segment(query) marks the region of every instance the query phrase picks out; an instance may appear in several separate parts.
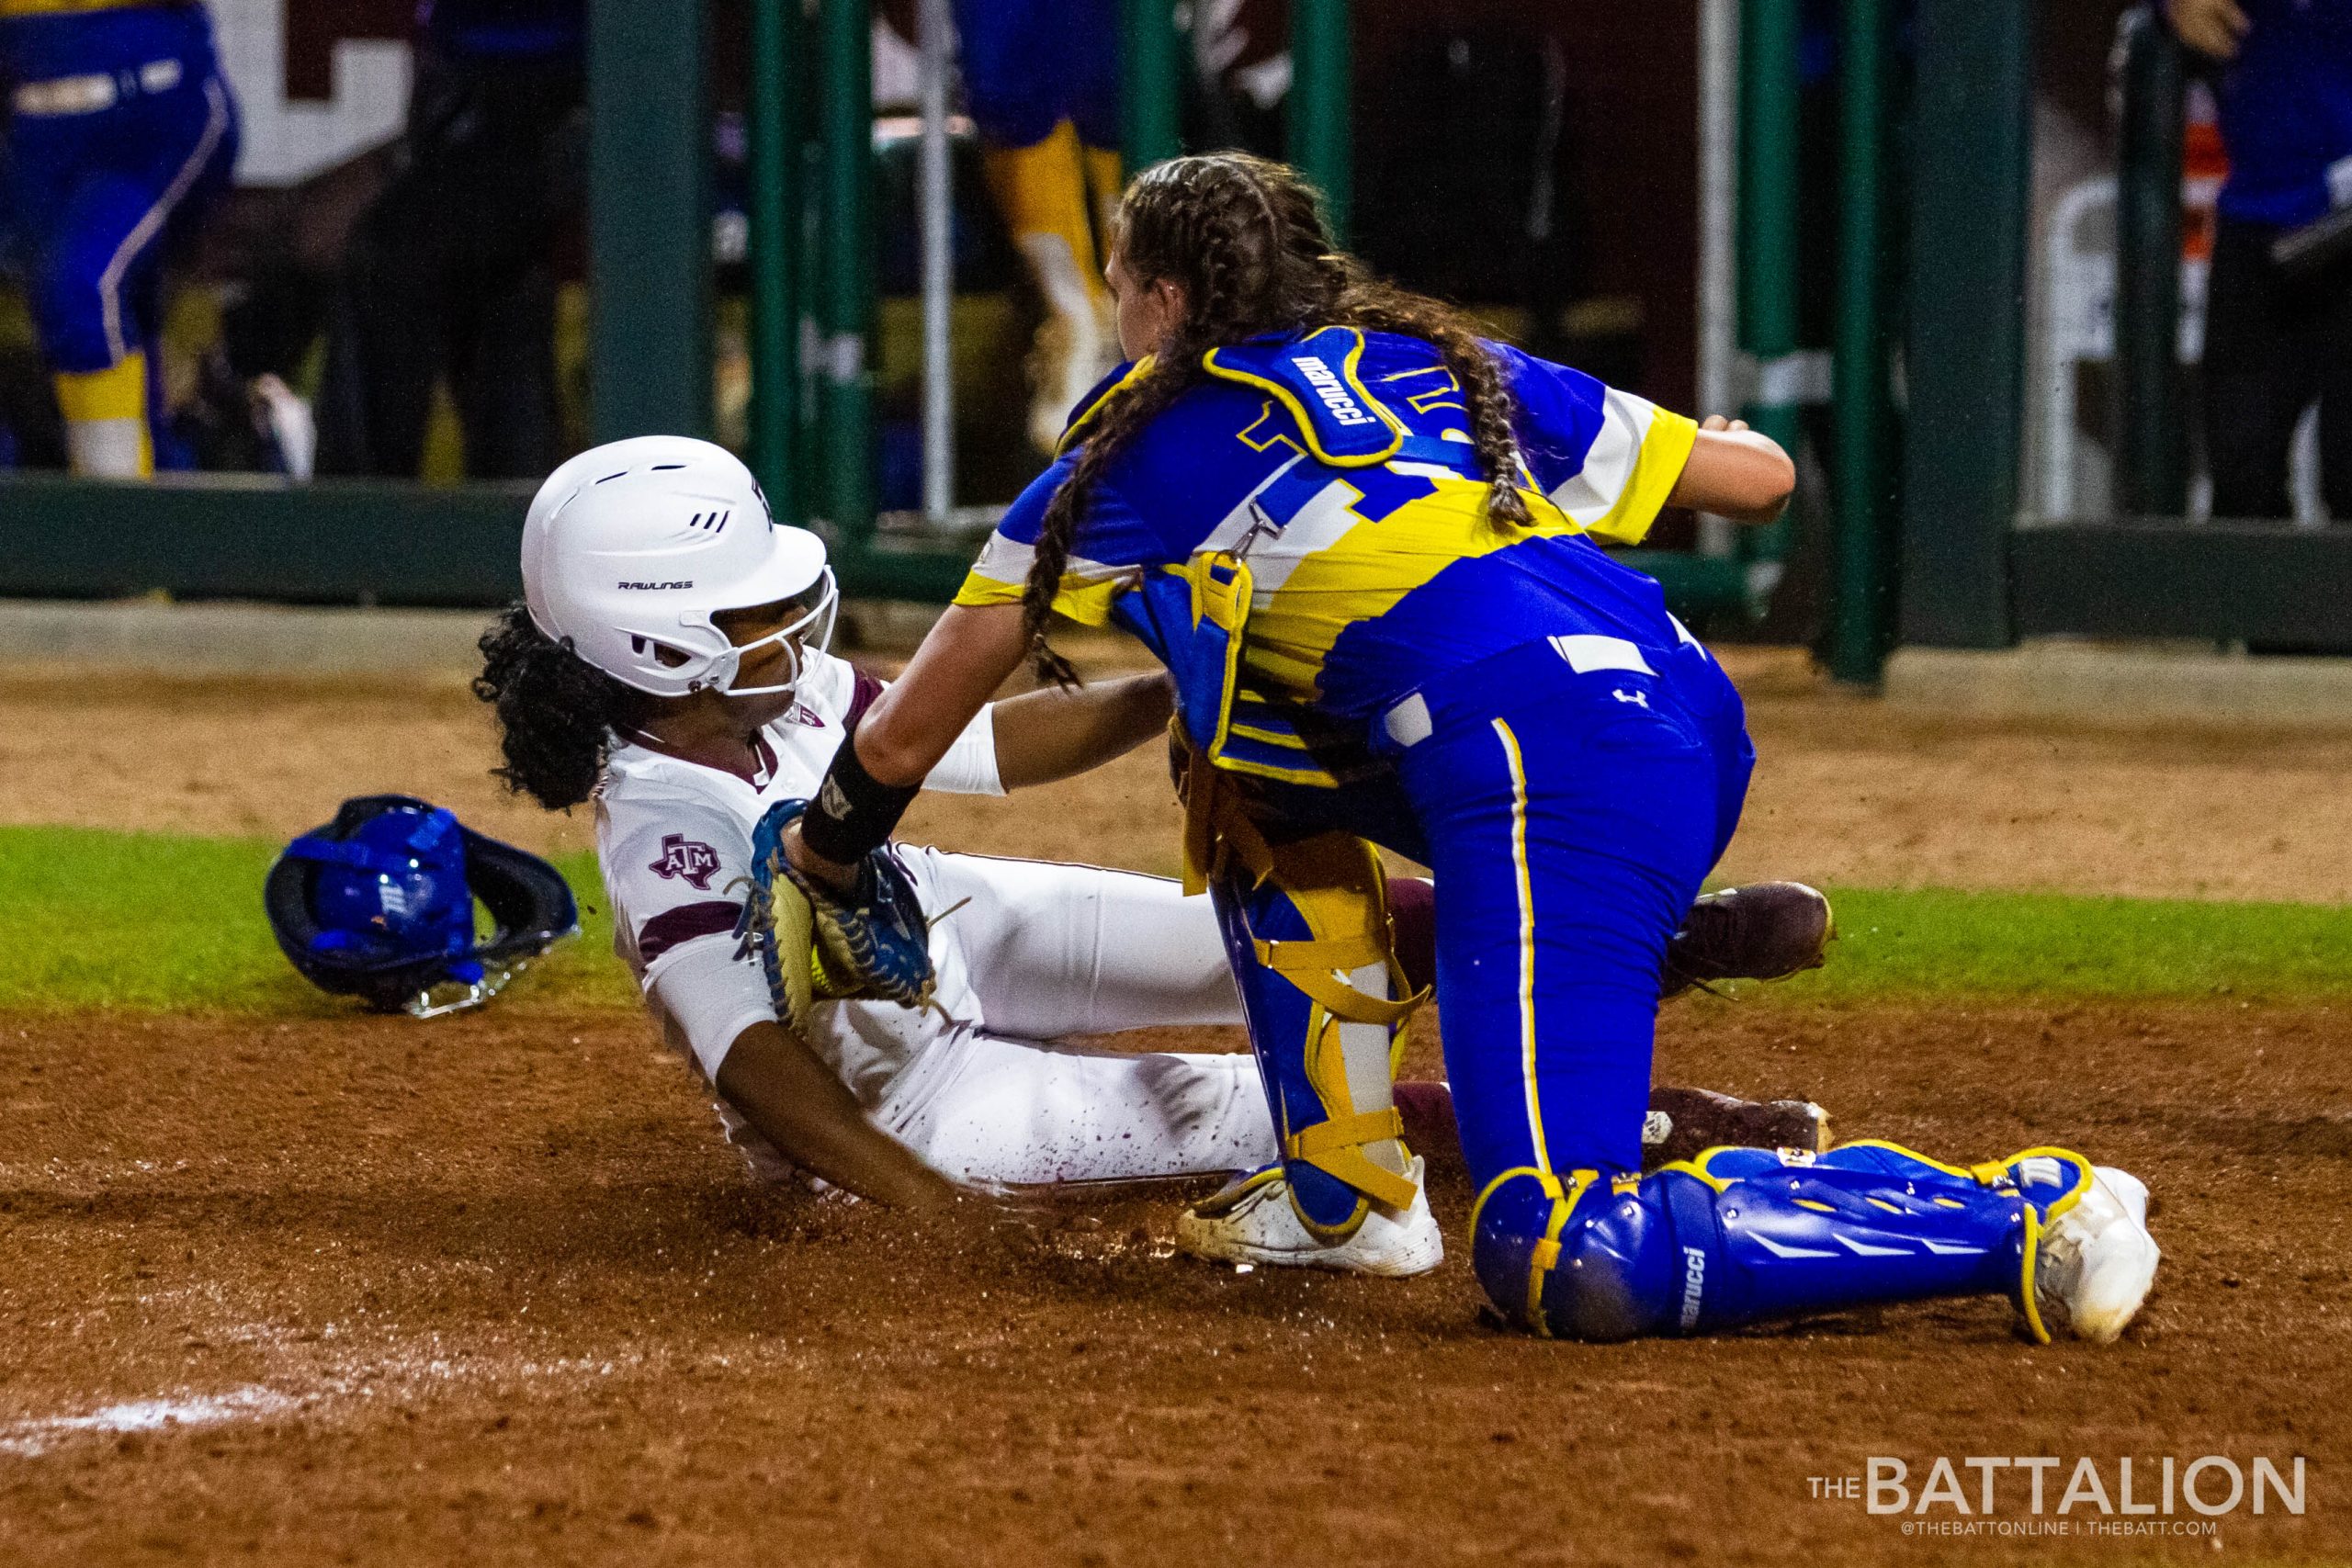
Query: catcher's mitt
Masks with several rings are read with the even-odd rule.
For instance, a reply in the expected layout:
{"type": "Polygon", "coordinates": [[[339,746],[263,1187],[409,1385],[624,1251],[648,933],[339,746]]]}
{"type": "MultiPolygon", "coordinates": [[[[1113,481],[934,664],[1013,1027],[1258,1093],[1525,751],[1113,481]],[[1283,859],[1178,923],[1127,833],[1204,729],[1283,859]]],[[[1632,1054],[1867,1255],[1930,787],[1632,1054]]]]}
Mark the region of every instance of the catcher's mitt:
{"type": "Polygon", "coordinates": [[[873,997],[920,1009],[932,1004],[936,978],[927,947],[928,923],[910,879],[885,844],[859,863],[856,886],[847,897],[794,868],[784,851],[784,833],[808,806],[805,798],[780,802],[766,812],[753,831],[752,885],[738,931],[759,953],[779,1016],[797,1028],[814,998],[873,997]]]}

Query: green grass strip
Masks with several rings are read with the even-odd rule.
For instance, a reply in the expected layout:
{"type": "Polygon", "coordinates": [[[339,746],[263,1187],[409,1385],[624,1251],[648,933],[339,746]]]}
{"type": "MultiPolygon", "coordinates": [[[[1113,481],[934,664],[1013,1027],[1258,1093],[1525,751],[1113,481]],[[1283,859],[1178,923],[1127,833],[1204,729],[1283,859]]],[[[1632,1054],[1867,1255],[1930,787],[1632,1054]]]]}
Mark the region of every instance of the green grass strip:
{"type": "MultiPolygon", "coordinates": [[[[318,1016],[356,1005],[322,994],[295,974],[274,943],[262,907],[262,881],[280,845],[276,842],[74,829],[0,827],[0,1010],[42,1012],[105,1008],[141,1011],[212,1011],[318,1016]]],[[[516,980],[502,1001],[633,1007],[636,990],[610,952],[611,930],[592,855],[578,854],[559,862],[582,906],[582,932],[516,980]]]]}
{"type": "Polygon", "coordinates": [[[1948,997],[2283,999],[2352,995],[2352,908],[2281,903],[2213,902],[2003,892],[1834,889],[1839,936],[1825,969],[1772,987],[1747,987],[1754,998],[1838,1000],[1948,997]]]}
{"type": "MultiPolygon", "coordinates": [[[[2041,893],[1838,890],[1840,938],[1826,969],[1778,986],[1741,987],[1758,1001],[1862,1001],[1951,997],[2290,999],[2352,995],[2352,909],[2324,906],[2082,897],[2041,893]]],[[[277,951],[262,913],[260,891],[275,842],[67,829],[0,827],[0,1010],[41,1012],[96,1009],[322,1016],[351,1007],[302,983],[277,951]]],[[[635,1006],[635,989],[610,952],[610,927],[591,855],[560,862],[582,900],[584,932],[514,983],[500,1007],[635,1006]]]]}

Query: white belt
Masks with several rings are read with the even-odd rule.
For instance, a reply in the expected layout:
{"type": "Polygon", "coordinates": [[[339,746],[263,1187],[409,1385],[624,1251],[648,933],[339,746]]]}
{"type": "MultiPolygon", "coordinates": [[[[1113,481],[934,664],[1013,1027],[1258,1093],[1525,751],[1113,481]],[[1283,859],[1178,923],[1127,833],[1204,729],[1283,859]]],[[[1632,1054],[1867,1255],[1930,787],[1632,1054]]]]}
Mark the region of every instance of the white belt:
{"type": "MultiPolygon", "coordinates": [[[[1618,671],[1653,675],[1657,674],[1637,645],[1627,639],[1600,635],[1561,635],[1545,638],[1575,672],[1618,671]]],[[[1391,739],[1408,749],[1429,738],[1434,729],[1426,700],[1417,691],[1388,709],[1382,722],[1391,739]]],[[[1681,632],[1683,639],[1695,644],[1687,632],[1681,632]]]]}
{"type": "Polygon", "coordinates": [[[15,113],[30,118],[58,118],[98,113],[113,107],[126,96],[137,94],[161,94],[179,85],[185,73],[180,60],[164,57],[118,73],[92,73],[65,76],[22,84],[13,91],[11,101],[15,113]]]}

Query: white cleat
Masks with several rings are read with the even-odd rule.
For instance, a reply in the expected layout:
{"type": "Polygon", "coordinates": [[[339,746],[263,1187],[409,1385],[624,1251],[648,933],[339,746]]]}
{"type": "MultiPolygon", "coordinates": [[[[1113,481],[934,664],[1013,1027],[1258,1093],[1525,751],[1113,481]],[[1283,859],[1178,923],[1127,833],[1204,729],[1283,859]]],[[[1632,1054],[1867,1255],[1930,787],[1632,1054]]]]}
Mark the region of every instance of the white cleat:
{"type": "Polygon", "coordinates": [[[1404,1175],[1417,1189],[1412,1207],[1400,1214],[1375,1202],[1353,1235],[1336,1242],[1316,1236],[1296,1215],[1280,1165],[1250,1173],[1178,1217],[1175,1237],[1179,1249],[1199,1258],[1241,1264],[1314,1268],[1392,1278],[1414,1277],[1435,1269],[1443,1259],[1442,1234],[1429,1207],[1423,1180],[1424,1160],[1414,1156],[1404,1175]]]}
{"type": "Polygon", "coordinates": [[[300,483],[313,479],[318,434],[311,406],[276,375],[266,373],[254,378],[249,389],[256,429],[273,446],[283,473],[300,483]]]}
{"type": "Polygon", "coordinates": [[[2093,1167],[2094,1181],[2077,1203],[2050,1223],[2042,1234],[2036,1262],[2034,1287],[2037,1307],[2045,1327],[2054,1336],[2067,1333],[2097,1344],[2113,1343],[2138,1313],[2150,1290],[2162,1254],[2145,1224],[2149,1193],[2143,1181],[2113,1167],[2093,1167]]]}

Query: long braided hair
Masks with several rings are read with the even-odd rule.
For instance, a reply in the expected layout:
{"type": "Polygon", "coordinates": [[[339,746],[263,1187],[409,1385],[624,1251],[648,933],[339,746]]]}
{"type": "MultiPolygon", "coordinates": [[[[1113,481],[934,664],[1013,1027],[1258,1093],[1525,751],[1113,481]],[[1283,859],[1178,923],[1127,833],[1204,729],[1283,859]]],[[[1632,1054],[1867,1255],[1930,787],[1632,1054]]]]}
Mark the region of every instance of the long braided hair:
{"type": "Polygon", "coordinates": [[[1046,505],[1023,595],[1023,626],[1040,677],[1069,685],[1076,673],[1047,643],[1048,617],[1092,488],[1141,430],[1207,376],[1200,362],[1206,350],[1263,333],[1336,324],[1418,337],[1434,344],[1459,386],[1479,468],[1488,482],[1487,519],[1498,529],[1527,527],[1532,521],[1521,484],[1514,402],[1494,358],[1460,314],[1438,301],[1379,281],[1331,243],[1316,190],[1289,166],[1245,153],[1225,152],[1172,159],[1143,171],[1126,186],[1113,239],[1127,273],[1139,283],[1168,280],[1182,289],[1188,309],[1146,374],[1094,413],[1075,467],[1046,505]]]}

